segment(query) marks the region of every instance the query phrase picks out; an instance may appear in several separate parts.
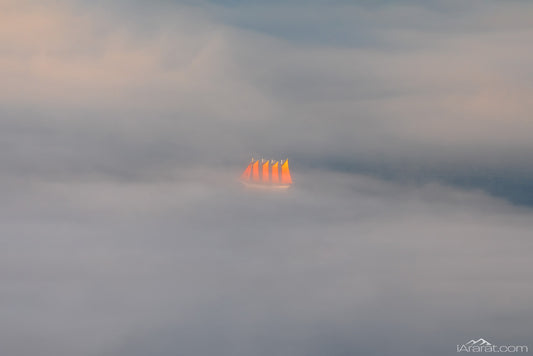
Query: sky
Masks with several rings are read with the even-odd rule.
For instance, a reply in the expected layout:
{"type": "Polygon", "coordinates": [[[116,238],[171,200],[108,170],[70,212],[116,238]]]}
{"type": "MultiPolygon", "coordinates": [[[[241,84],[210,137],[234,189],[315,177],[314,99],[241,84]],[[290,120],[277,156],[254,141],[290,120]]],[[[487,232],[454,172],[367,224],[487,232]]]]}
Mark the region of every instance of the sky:
{"type": "Polygon", "coordinates": [[[533,263],[529,252],[533,246],[533,119],[533,68],[533,4],[526,1],[150,1],[0,0],[0,195],[0,278],[0,344],[8,355],[155,356],[180,355],[332,355],[454,355],[458,344],[483,337],[493,344],[533,345],[533,263]],[[285,194],[244,191],[237,180],[251,156],[289,160],[294,184],[285,194]]]}

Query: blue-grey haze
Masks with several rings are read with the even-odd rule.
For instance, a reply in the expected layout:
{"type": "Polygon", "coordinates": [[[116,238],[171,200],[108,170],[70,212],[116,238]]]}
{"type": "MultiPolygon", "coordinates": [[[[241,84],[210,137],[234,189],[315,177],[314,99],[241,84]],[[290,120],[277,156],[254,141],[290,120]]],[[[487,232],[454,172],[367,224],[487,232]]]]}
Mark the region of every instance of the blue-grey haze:
{"type": "Polygon", "coordinates": [[[533,101],[532,3],[524,1],[28,1],[0,0],[0,226],[0,332],[2,355],[159,356],[456,355],[456,345],[482,337],[495,344],[533,345],[533,263],[531,258],[533,222],[533,101]],[[267,194],[243,190],[237,179],[251,156],[290,160],[294,186],[286,193],[267,194]]]}

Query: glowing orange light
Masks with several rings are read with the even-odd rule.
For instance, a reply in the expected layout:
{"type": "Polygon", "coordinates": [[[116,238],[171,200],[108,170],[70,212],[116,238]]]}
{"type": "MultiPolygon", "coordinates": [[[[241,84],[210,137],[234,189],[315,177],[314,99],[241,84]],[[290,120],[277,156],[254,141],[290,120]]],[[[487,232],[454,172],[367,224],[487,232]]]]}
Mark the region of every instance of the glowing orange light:
{"type": "Polygon", "coordinates": [[[262,181],[267,182],[269,181],[269,161],[266,161],[262,166],[262,181]]]}
{"type": "Polygon", "coordinates": [[[244,180],[248,180],[250,179],[251,171],[251,162],[244,171],[241,176],[241,179],[244,180]]]}
{"type": "Polygon", "coordinates": [[[279,176],[278,161],[276,161],[272,166],[272,177],[271,179],[273,184],[278,184],[279,182],[279,176]]]}
{"type": "Polygon", "coordinates": [[[289,170],[288,160],[287,160],[282,164],[281,171],[281,183],[284,184],[292,184],[292,181],[289,170]]]}
{"type": "Polygon", "coordinates": [[[253,163],[252,170],[252,180],[255,181],[259,181],[259,163],[260,162],[256,161],[253,163]]]}
{"type": "Polygon", "coordinates": [[[275,190],[282,190],[287,189],[292,185],[292,181],[288,163],[288,159],[284,161],[265,160],[261,158],[261,165],[259,161],[252,158],[251,161],[241,175],[241,181],[247,188],[275,190]]]}

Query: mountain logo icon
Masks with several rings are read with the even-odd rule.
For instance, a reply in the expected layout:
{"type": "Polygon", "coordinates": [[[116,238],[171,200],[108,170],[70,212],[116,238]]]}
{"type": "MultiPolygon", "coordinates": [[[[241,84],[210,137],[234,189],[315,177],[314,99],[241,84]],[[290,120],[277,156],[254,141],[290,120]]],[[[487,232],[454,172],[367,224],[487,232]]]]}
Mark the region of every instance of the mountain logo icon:
{"type": "Polygon", "coordinates": [[[475,340],[473,339],[467,342],[465,345],[470,346],[488,346],[493,345],[486,340],[482,338],[477,339],[479,340],[475,340]]]}
{"type": "Polygon", "coordinates": [[[477,339],[473,339],[462,345],[457,345],[456,351],[459,353],[462,352],[482,352],[486,353],[497,352],[508,352],[513,353],[517,352],[520,353],[529,351],[528,345],[497,345],[493,344],[482,338],[477,339]]]}

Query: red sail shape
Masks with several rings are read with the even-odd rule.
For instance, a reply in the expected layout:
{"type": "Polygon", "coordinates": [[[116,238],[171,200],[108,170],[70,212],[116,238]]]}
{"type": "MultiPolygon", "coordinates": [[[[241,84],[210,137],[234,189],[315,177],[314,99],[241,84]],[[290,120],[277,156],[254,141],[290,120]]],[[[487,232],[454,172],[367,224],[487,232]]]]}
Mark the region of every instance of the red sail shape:
{"type": "Polygon", "coordinates": [[[252,166],[252,180],[255,181],[259,181],[259,161],[255,161],[252,166]]]}
{"type": "Polygon", "coordinates": [[[281,170],[281,183],[284,184],[292,184],[292,180],[290,174],[288,162],[288,158],[282,165],[281,170]]]}
{"type": "Polygon", "coordinates": [[[269,181],[269,161],[267,160],[262,166],[262,181],[267,182],[269,181]]]}
{"type": "Polygon", "coordinates": [[[278,161],[277,161],[271,166],[272,168],[272,174],[271,179],[272,183],[277,184],[279,184],[279,176],[278,161]]]}
{"type": "Polygon", "coordinates": [[[250,180],[251,170],[251,168],[252,164],[250,163],[244,171],[241,176],[241,179],[244,180],[250,180]]]}

